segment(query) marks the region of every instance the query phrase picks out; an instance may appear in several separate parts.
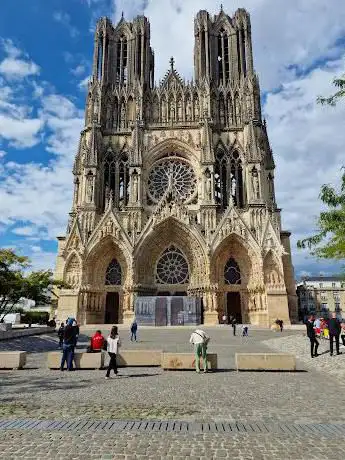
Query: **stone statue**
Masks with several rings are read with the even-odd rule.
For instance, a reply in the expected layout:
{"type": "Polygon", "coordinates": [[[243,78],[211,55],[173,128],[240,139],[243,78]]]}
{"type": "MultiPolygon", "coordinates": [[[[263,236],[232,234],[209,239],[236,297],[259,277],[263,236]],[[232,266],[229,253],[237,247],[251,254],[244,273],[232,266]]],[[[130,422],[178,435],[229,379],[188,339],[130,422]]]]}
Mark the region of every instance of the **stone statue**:
{"type": "Polygon", "coordinates": [[[93,199],[93,176],[91,175],[87,177],[86,192],[86,201],[89,203],[91,203],[93,199]]]}
{"type": "Polygon", "coordinates": [[[199,120],[200,113],[199,106],[199,100],[200,99],[196,98],[194,104],[194,115],[195,121],[199,120]]]}
{"type": "Polygon", "coordinates": [[[192,117],[192,109],[191,102],[190,98],[187,98],[186,103],[186,119],[187,121],[191,121],[192,117]]]}
{"type": "Polygon", "coordinates": [[[211,200],[212,188],[211,180],[212,180],[211,174],[209,170],[207,169],[205,173],[206,183],[206,198],[209,202],[211,200]]]}
{"type": "Polygon", "coordinates": [[[78,205],[79,199],[79,180],[80,179],[76,178],[74,184],[75,182],[74,197],[74,201],[75,205],[78,205]]]}
{"type": "Polygon", "coordinates": [[[253,197],[257,199],[260,197],[259,181],[258,172],[255,167],[254,169],[253,167],[252,174],[252,189],[253,197]]]}
{"type": "Polygon", "coordinates": [[[138,200],[138,175],[135,171],[132,175],[133,185],[133,202],[135,202],[135,204],[138,200]]]}

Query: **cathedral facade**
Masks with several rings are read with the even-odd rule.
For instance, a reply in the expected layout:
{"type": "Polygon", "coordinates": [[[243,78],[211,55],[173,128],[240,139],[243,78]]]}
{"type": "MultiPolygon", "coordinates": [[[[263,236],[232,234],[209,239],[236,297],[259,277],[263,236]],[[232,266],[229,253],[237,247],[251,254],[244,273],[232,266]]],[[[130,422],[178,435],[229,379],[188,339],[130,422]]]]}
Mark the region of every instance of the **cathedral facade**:
{"type": "Polygon", "coordinates": [[[254,71],[250,19],[246,11],[240,8],[232,18],[222,10],[215,17],[202,10],[195,17],[194,81],[186,81],[179,75],[171,58],[166,76],[156,84],[154,77],[154,53],[150,45],[150,26],[146,17],[140,16],[129,23],[123,18],[115,27],[107,18],[99,19],[95,34],[93,73],[88,88],[84,127],[73,167],[74,195],[66,235],[58,238],[58,252],[55,276],[68,284],[59,293],[57,316],[61,321],[70,316],[76,317],[81,324],[130,322],[134,316],[135,298],[146,296],[186,296],[200,298],[204,324],[216,324],[223,313],[236,316],[238,321],[267,326],[278,317],[288,323],[296,318],[297,304],[289,238],[290,234],[281,228],[280,210],[275,200],[274,179],[275,165],[261,111],[259,80],[254,71]]]}

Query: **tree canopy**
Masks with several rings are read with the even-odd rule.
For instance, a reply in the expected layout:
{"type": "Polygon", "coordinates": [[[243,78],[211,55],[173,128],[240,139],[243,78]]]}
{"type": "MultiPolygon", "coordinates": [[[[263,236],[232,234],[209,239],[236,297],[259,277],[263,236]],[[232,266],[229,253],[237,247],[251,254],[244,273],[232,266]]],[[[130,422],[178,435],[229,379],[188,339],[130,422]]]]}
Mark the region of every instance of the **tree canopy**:
{"type": "Polygon", "coordinates": [[[335,93],[330,96],[326,97],[320,96],[317,98],[317,102],[324,105],[328,105],[335,106],[339,99],[345,97],[345,74],[341,76],[333,79],[333,85],[338,89],[335,93]]]}
{"type": "Polygon", "coordinates": [[[29,271],[30,265],[29,259],[25,256],[18,255],[11,249],[0,249],[0,321],[7,314],[12,312],[14,307],[21,298],[26,298],[35,301],[36,305],[49,304],[52,302],[52,297],[58,297],[54,288],[58,288],[67,287],[63,281],[53,279],[53,273],[51,270],[29,271]]]}
{"type": "Polygon", "coordinates": [[[345,259],[345,171],[342,175],[340,191],[338,193],[335,188],[326,184],[321,187],[320,199],[328,208],[328,210],[322,211],[318,219],[318,231],[315,235],[299,241],[297,243],[298,248],[307,248],[312,249],[311,254],[321,258],[334,259],[345,259]]]}

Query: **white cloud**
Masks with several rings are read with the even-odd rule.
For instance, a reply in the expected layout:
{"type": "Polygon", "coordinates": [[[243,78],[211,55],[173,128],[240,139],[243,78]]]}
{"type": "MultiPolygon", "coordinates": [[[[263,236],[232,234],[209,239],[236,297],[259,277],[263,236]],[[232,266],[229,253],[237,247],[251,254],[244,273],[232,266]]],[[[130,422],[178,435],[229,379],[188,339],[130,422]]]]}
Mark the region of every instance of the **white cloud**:
{"type": "Polygon", "coordinates": [[[0,150],[0,159],[3,158],[6,154],[7,153],[3,150],[0,150]]]}
{"type": "Polygon", "coordinates": [[[39,119],[21,119],[19,120],[4,116],[0,114],[0,139],[3,138],[9,141],[11,146],[18,148],[28,148],[36,145],[39,141],[38,135],[43,125],[43,121],[39,119]]]}
{"type": "Polygon", "coordinates": [[[81,64],[80,64],[75,67],[76,68],[71,69],[71,73],[76,76],[78,77],[85,73],[86,68],[85,65],[81,64]]]}
{"type": "Polygon", "coordinates": [[[13,78],[18,78],[20,79],[31,75],[35,75],[39,74],[40,69],[33,61],[27,62],[21,59],[5,58],[0,64],[0,73],[4,75],[8,78],[12,77],[13,78]]]}
{"type": "Polygon", "coordinates": [[[23,227],[18,227],[13,229],[12,232],[13,233],[17,235],[26,236],[32,236],[36,234],[37,234],[37,228],[35,227],[29,226],[25,226],[23,227]]]}
{"type": "Polygon", "coordinates": [[[71,18],[69,14],[65,12],[59,11],[57,11],[53,13],[53,19],[57,22],[61,24],[68,29],[69,33],[72,38],[78,37],[79,33],[78,29],[71,24],[71,18]]]}
{"type": "Polygon", "coordinates": [[[78,83],[78,87],[81,91],[85,91],[85,90],[88,86],[88,84],[90,80],[91,76],[90,75],[88,76],[83,79],[78,83]]]}
{"type": "Polygon", "coordinates": [[[0,73],[8,79],[22,79],[29,76],[38,75],[40,72],[40,67],[35,63],[29,59],[28,55],[16,47],[11,40],[1,40],[1,44],[4,51],[7,56],[0,62],[0,73]]]}
{"type": "MultiPolygon", "coordinates": [[[[313,234],[317,231],[316,220],[322,208],[319,198],[320,188],[324,183],[340,184],[341,172],[344,161],[345,132],[343,128],[343,122],[345,115],[345,106],[341,103],[336,107],[326,107],[315,104],[316,96],[320,94],[328,94],[330,90],[330,83],[334,74],[340,74],[343,69],[343,60],[339,60],[314,70],[307,75],[282,85],[282,90],[278,93],[269,93],[265,107],[268,124],[269,135],[276,160],[276,192],[278,205],[283,207],[282,218],[284,226],[292,231],[292,247],[294,254],[294,262],[297,267],[310,264],[312,260],[308,255],[308,251],[299,251],[295,248],[297,240],[313,234]]],[[[314,263],[317,273],[324,268],[326,271],[339,270],[339,265],[332,262],[319,261],[314,263]]]]}

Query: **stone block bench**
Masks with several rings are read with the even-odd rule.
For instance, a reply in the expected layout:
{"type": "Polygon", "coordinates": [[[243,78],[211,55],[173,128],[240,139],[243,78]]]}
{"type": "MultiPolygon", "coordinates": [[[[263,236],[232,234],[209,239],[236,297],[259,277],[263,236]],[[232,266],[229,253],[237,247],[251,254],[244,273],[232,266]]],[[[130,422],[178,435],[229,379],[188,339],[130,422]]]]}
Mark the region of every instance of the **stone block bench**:
{"type": "MultiPolygon", "coordinates": [[[[104,360],[105,354],[101,352],[99,353],[92,353],[80,352],[76,351],[75,354],[75,364],[77,369],[100,369],[104,367],[104,360]]],[[[62,354],[62,352],[48,352],[48,368],[53,369],[60,369],[62,354]]]]}
{"type": "MultiPolygon", "coordinates": [[[[195,357],[194,353],[162,353],[161,365],[163,369],[168,370],[195,370],[195,357]]],[[[208,369],[210,370],[217,370],[217,354],[207,353],[208,369]]],[[[202,357],[200,360],[200,369],[203,370],[202,357]]]]}
{"type": "Polygon", "coordinates": [[[0,352],[0,369],[22,369],[26,363],[26,352],[24,351],[7,351],[5,352],[0,352]]]}
{"type": "Polygon", "coordinates": [[[237,371],[243,370],[260,371],[296,371],[296,359],[295,355],[286,353],[236,353],[235,358],[237,371]]]}
{"type": "Polygon", "coordinates": [[[119,367],[134,366],[150,367],[151,366],[161,366],[161,362],[162,350],[139,350],[141,349],[133,350],[126,350],[120,349],[119,353],[117,356],[117,363],[119,367]]]}

